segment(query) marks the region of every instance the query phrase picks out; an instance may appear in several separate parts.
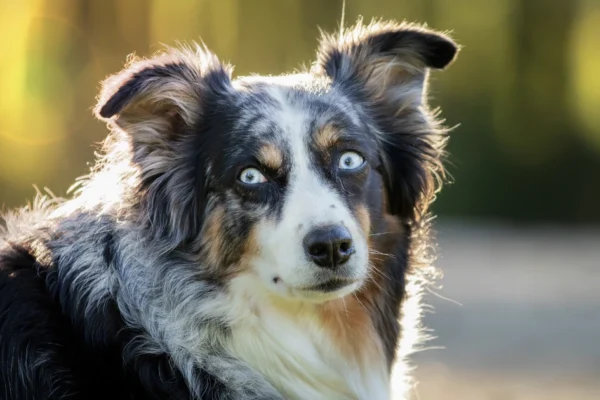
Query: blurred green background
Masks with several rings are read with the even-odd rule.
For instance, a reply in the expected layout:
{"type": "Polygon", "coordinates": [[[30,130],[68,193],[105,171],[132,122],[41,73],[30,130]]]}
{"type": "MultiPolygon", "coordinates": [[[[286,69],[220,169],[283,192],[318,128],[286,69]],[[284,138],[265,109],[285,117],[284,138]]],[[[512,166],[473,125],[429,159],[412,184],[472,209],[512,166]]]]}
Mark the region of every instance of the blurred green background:
{"type": "MultiPolygon", "coordinates": [[[[424,22],[439,30],[449,30],[464,49],[450,70],[433,74],[431,88],[432,105],[441,106],[448,125],[460,125],[451,133],[449,170],[456,184],[446,186],[435,205],[441,259],[436,263],[445,273],[444,286],[426,297],[437,313],[426,313],[425,322],[439,338],[428,344],[433,349],[416,355],[418,385],[413,389],[414,400],[588,400],[600,398],[600,350],[600,194],[600,0],[346,0],[346,25],[355,21],[358,15],[424,22]]],[[[11,209],[34,197],[33,183],[63,196],[75,178],[87,172],[97,145],[107,133],[105,126],[94,119],[91,112],[101,79],[121,69],[128,54],[148,55],[178,41],[203,40],[224,60],[236,65],[235,74],[279,74],[313,61],[320,28],[334,31],[340,23],[342,0],[0,0],[0,203],[11,209]]]]}
{"type": "MultiPolygon", "coordinates": [[[[461,124],[452,134],[449,170],[457,184],[448,186],[435,205],[438,215],[525,223],[536,222],[586,223],[600,222],[600,1],[596,0],[347,0],[346,22],[354,22],[359,15],[425,22],[437,29],[451,31],[464,50],[449,71],[433,74],[432,91],[433,104],[441,106],[449,125],[461,124]]],[[[0,202],[8,206],[20,205],[33,194],[32,184],[48,187],[62,195],[74,178],[86,172],[93,155],[93,147],[106,133],[104,125],[94,120],[91,113],[100,80],[121,68],[128,54],[148,55],[160,49],[160,43],[174,45],[176,41],[203,40],[222,58],[236,65],[236,74],[277,74],[313,61],[319,27],[332,31],[340,24],[342,0],[45,0],[0,0],[0,36],[2,40],[0,71],[0,202]]]]}

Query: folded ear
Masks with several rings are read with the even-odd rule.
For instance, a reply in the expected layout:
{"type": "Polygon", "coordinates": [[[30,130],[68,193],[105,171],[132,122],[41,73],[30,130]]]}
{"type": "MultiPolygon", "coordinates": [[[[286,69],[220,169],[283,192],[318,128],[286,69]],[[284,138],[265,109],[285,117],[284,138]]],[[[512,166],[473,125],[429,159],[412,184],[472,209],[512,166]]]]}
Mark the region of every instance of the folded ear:
{"type": "Polygon", "coordinates": [[[156,234],[169,237],[176,243],[192,238],[200,226],[203,200],[202,187],[197,187],[199,182],[204,182],[204,166],[199,162],[202,158],[202,150],[198,144],[201,138],[203,112],[218,97],[227,96],[231,91],[231,68],[221,64],[215,55],[198,45],[195,49],[169,50],[152,58],[144,60],[131,60],[124,70],[104,81],[95,111],[98,118],[107,122],[116,134],[126,136],[131,146],[129,157],[139,171],[139,199],[148,223],[156,234]]]}
{"type": "Polygon", "coordinates": [[[152,134],[160,133],[168,135],[175,133],[170,129],[176,127],[169,124],[178,121],[191,125],[199,118],[203,99],[213,93],[229,91],[230,85],[231,67],[222,64],[214,54],[204,48],[196,45],[195,49],[170,49],[155,57],[145,60],[132,59],[123,71],[106,79],[103,83],[95,113],[101,120],[108,120],[116,116],[113,121],[116,125],[132,134],[151,134],[143,125],[151,120],[160,125],[152,129],[152,134]]]}
{"type": "Polygon", "coordinates": [[[333,86],[350,96],[355,102],[364,104],[366,112],[374,119],[374,128],[381,142],[383,167],[381,171],[387,187],[388,203],[388,212],[406,218],[412,218],[418,213],[424,212],[435,191],[439,173],[443,173],[442,158],[445,132],[428,110],[426,99],[427,78],[429,69],[442,69],[452,62],[458,50],[457,45],[446,35],[415,25],[390,22],[374,22],[365,26],[360,20],[356,26],[345,30],[337,35],[323,35],[313,72],[330,77],[333,86]]]}
{"type": "Polygon", "coordinates": [[[389,101],[400,100],[410,100],[401,96],[416,97],[410,101],[421,101],[428,68],[442,69],[452,62],[458,50],[457,45],[446,35],[412,24],[398,24],[394,22],[375,22],[364,26],[360,20],[356,26],[345,30],[338,35],[323,35],[321,42],[315,69],[331,77],[335,84],[359,82],[373,95],[389,101]],[[411,85],[415,89],[408,94],[406,85],[411,85]],[[398,91],[400,85],[404,89],[398,91]]]}

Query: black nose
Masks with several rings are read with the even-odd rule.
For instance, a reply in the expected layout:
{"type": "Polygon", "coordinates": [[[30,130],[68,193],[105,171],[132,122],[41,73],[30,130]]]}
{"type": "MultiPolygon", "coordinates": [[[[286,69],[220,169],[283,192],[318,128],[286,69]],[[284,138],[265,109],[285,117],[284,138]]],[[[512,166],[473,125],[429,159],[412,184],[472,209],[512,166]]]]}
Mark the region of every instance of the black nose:
{"type": "Polygon", "coordinates": [[[346,262],[355,251],[353,245],[351,236],[348,230],[342,226],[337,225],[335,226],[328,226],[315,229],[308,233],[304,240],[304,244],[305,250],[309,258],[316,264],[322,267],[329,268],[334,268],[346,262]]]}

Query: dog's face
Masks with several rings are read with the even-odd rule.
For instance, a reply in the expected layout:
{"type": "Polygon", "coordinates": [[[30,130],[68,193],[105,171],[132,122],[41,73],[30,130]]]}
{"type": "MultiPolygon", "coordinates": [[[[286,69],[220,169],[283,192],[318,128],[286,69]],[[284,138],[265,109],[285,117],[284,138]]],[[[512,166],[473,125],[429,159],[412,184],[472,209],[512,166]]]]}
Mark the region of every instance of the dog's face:
{"type": "Polygon", "coordinates": [[[231,144],[223,161],[216,169],[220,174],[227,170],[232,172],[220,189],[227,199],[225,215],[235,215],[234,210],[244,210],[249,221],[252,251],[247,260],[251,268],[270,289],[287,296],[318,298],[327,298],[347,293],[360,285],[367,277],[369,220],[366,204],[367,185],[379,163],[375,138],[369,134],[351,101],[330,89],[330,82],[306,74],[274,79],[251,78],[235,82],[236,111],[233,120],[231,144]]]}
{"type": "Polygon", "coordinates": [[[386,214],[408,223],[425,208],[432,195],[444,140],[423,102],[428,68],[442,68],[453,59],[457,47],[445,36],[411,26],[375,24],[365,27],[360,25],[338,37],[323,37],[318,60],[310,72],[274,78],[250,77],[231,81],[230,70],[205,49],[174,51],[146,61],[138,61],[105,83],[97,114],[111,121],[114,129],[130,138],[132,162],[139,168],[140,217],[159,241],[171,243],[171,250],[195,252],[202,270],[217,280],[233,274],[249,274],[264,285],[265,289],[283,296],[320,301],[342,296],[359,288],[370,275],[371,232],[377,231],[386,214]]]}

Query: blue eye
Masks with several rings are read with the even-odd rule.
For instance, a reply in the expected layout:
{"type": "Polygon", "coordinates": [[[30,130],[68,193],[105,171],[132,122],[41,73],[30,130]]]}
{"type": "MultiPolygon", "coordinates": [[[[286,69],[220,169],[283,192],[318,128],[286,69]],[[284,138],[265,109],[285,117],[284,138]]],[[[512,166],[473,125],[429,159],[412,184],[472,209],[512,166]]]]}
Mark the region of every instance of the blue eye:
{"type": "Polygon", "coordinates": [[[242,182],[249,185],[253,185],[263,183],[267,181],[265,177],[258,169],[254,168],[246,168],[240,173],[239,180],[242,182]]]}
{"type": "Polygon", "coordinates": [[[343,153],[339,160],[338,168],[345,170],[353,170],[358,168],[363,165],[365,160],[361,155],[356,152],[352,151],[347,152],[343,153]]]}

